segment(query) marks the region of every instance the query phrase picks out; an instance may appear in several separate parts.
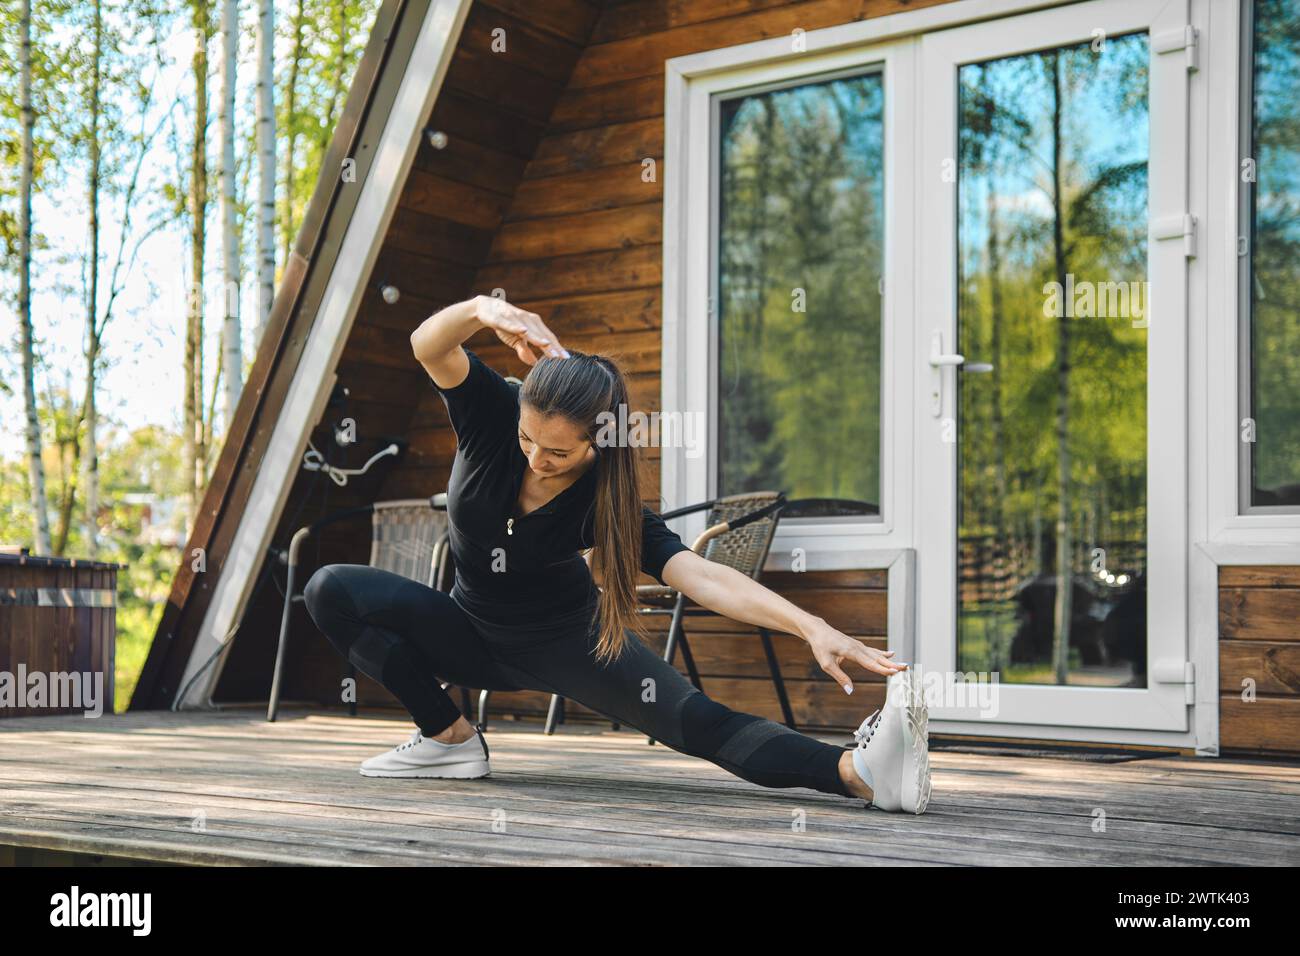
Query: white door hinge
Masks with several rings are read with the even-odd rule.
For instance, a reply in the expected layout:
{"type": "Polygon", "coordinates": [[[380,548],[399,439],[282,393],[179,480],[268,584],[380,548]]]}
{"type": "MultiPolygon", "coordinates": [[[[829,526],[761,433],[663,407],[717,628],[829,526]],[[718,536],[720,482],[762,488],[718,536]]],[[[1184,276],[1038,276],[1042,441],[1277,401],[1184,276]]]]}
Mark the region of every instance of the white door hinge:
{"type": "Polygon", "coordinates": [[[1151,236],[1157,240],[1163,240],[1180,238],[1184,240],[1184,253],[1187,258],[1194,258],[1196,254],[1196,232],[1197,218],[1191,214],[1184,214],[1159,218],[1151,221],[1151,236]]]}
{"type": "Polygon", "coordinates": [[[1181,51],[1185,51],[1186,65],[1187,72],[1194,72],[1198,70],[1197,56],[1198,50],[1198,33],[1195,27],[1189,24],[1182,28],[1170,30],[1151,36],[1151,49],[1158,54],[1163,54],[1181,51]]]}
{"type": "Polygon", "coordinates": [[[1170,684],[1183,684],[1185,688],[1185,703],[1194,704],[1195,679],[1194,662],[1175,659],[1165,658],[1154,661],[1150,670],[1150,677],[1155,683],[1170,684]]]}

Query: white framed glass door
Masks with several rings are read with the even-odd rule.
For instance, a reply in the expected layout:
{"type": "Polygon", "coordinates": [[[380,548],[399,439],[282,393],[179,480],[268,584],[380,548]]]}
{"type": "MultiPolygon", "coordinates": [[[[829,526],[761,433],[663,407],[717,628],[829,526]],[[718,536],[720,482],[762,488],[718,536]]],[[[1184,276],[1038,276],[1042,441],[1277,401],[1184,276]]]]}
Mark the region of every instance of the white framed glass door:
{"type": "Polygon", "coordinates": [[[1187,215],[1189,72],[1195,68],[1196,47],[1186,0],[1096,0],[926,34],[920,39],[919,86],[915,438],[917,445],[917,659],[935,719],[1056,726],[1186,731],[1191,689],[1187,649],[1187,260],[1195,254],[1195,224],[1187,215]],[[996,681],[996,692],[987,698],[970,695],[972,680],[996,681]]]}

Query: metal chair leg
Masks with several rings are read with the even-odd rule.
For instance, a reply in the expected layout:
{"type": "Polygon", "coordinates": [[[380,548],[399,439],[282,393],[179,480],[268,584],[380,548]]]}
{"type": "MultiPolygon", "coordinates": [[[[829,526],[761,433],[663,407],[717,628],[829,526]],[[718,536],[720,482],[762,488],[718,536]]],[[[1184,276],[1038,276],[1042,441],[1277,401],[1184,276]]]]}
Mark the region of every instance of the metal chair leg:
{"type": "Polygon", "coordinates": [[[478,711],[478,720],[477,725],[479,730],[486,732],[487,728],[487,714],[489,694],[489,690],[485,689],[480,692],[478,711]]]}
{"type": "Polygon", "coordinates": [[[671,616],[669,632],[664,653],[664,660],[671,665],[675,652],[679,633],[681,633],[684,601],[684,595],[679,594],[671,616]]]}
{"type": "Polygon", "coordinates": [[[556,694],[552,694],[548,708],[544,731],[545,735],[551,735],[554,733],[557,721],[559,717],[563,702],[562,698],[556,694]]]}
{"type": "Polygon", "coordinates": [[[792,729],[797,729],[779,665],[774,649],[769,631],[762,627],[758,628],[769,668],[774,684],[785,723],[792,729]]]}
{"type": "Polygon", "coordinates": [[[267,722],[274,722],[277,716],[284,662],[286,655],[293,601],[292,592],[294,577],[294,568],[291,564],[288,571],[287,592],[282,618],[282,623],[275,660],[271,687],[268,701],[267,722]]]}
{"type": "MultiPolygon", "coordinates": [[[[671,618],[668,638],[666,644],[664,655],[665,662],[671,665],[675,651],[679,634],[684,639],[685,635],[682,623],[685,598],[684,594],[679,593],[675,603],[671,618]]],[[[655,737],[647,735],[647,744],[653,746],[656,742],[655,737]]],[[[698,683],[695,684],[698,690],[698,683]]]]}
{"type": "Polygon", "coordinates": [[[683,629],[680,640],[680,644],[684,661],[691,683],[695,686],[697,690],[702,690],[701,680],[690,649],[686,634],[683,629]]]}
{"type": "Polygon", "coordinates": [[[277,716],[284,662],[286,654],[292,609],[294,602],[294,588],[299,552],[303,542],[310,534],[310,528],[304,528],[296,532],[291,540],[287,558],[287,566],[286,595],[268,705],[267,722],[274,722],[277,716]]]}

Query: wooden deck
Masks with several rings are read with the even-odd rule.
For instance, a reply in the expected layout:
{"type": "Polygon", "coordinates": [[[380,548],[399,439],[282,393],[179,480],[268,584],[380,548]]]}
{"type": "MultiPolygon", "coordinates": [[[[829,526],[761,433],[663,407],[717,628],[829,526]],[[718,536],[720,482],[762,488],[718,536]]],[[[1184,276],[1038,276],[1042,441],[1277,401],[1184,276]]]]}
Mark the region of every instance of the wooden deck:
{"type": "Polygon", "coordinates": [[[260,709],[207,712],[144,712],[104,717],[56,716],[0,720],[0,862],[50,850],[187,864],[435,865],[439,864],[1036,865],[1300,865],[1300,763],[1164,756],[1102,761],[934,750],[931,808],[921,818],[863,809],[860,803],[805,790],[769,790],[748,784],[707,762],[676,754],[635,734],[569,725],[548,739],[532,724],[497,723],[489,734],[494,774],[478,781],[399,780],[361,777],[358,762],[403,740],[413,726],[399,718],[285,711],[270,725],[260,709]],[[1093,832],[1099,810],[1105,813],[1105,832],[1093,832]]]}

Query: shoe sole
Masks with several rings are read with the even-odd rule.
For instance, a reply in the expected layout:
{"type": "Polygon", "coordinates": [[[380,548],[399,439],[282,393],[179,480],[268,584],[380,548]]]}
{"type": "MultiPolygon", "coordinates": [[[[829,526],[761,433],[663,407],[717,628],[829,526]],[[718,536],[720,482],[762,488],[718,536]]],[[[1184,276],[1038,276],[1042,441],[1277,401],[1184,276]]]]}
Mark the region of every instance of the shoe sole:
{"type": "Polygon", "coordinates": [[[912,762],[914,772],[901,792],[901,804],[903,808],[911,807],[913,813],[919,815],[927,808],[931,792],[931,782],[928,751],[928,709],[925,703],[923,689],[913,681],[910,674],[904,670],[902,674],[908,696],[905,718],[902,723],[905,751],[905,765],[912,762]]]}
{"type": "Polygon", "coordinates": [[[477,779],[490,775],[490,767],[486,761],[475,761],[441,766],[415,767],[392,770],[364,769],[359,770],[361,775],[371,777],[401,777],[451,779],[477,779]]]}

